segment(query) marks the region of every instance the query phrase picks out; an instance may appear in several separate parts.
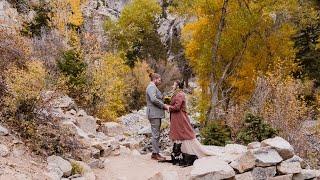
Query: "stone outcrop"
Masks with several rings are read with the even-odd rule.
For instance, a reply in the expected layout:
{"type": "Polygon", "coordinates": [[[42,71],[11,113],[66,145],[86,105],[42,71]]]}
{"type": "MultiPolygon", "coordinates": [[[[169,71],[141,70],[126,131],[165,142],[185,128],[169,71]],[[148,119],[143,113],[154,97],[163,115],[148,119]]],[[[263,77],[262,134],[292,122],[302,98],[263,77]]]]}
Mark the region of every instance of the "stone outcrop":
{"type": "Polygon", "coordinates": [[[2,144],[0,144],[0,156],[3,157],[7,156],[10,152],[7,146],[2,144]]]}
{"type": "Polygon", "coordinates": [[[107,135],[110,136],[115,136],[123,133],[123,129],[121,125],[119,123],[113,122],[104,122],[106,123],[102,123],[100,127],[102,132],[107,135]]]}
{"type": "Polygon", "coordinates": [[[256,165],[262,167],[266,167],[278,164],[279,163],[283,160],[279,154],[276,150],[271,148],[272,147],[263,147],[252,151],[253,154],[256,159],[256,165]]]}
{"type": "Polygon", "coordinates": [[[279,137],[275,137],[275,138],[268,139],[261,142],[261,146],[263,147],[270,146],[276,149],[277,151],[284,160],[288,159],[294,156],[294,150],[290,143],[283,139],[284,138],[279,137]]]}
{"type": "Polygon", "coordinates": [[[242,173],[251,169],[255,167],[256,161],[256,159],[252,152],[247,152],[245,153],[237,159],[231,162],[230,165],[232,167],[239,172],[242,173]]]}
{"type": "Polygon", "coordinates": [[[8,129],[0,125],[0,136],[5,136],[9,134],[9,133],[8,129]]]}
{"type": "Polygon", "coordinates": [[[55,173],[57,176],[62,177],[62,176],[67,177],[71,175],[72,166],[71,165],[68,161],[58,156],[52,155],[54,156],[50,156],[47,158],[48,168],[49,172],[55,173]]]}
{"type": "Polygon", "coordinates": [[[213,180],[225,179],[246,180],[300,180],[318,178],[320,177],[320,171],[316,170],[302,169],[301,164],[304,161],[299,157],[295,155],[292,146],[287,141],[280,137],[277,137],[265,140],[260,143],[256,142],[250,143],[247,147],[234,144],[227,145],[224,147],[211,146],[209,149],[214,152],[215,152],[216,156],[202,158],[195,161],[193,169],[191,172],[191,179],[204,180],[208,179],[213,180]]]}
{"type": "Polygon", "coordinates": [[[210,157],[206,157],[199,159],[195,161],[193,166],[194,166],[191,172],[191,179],[195,180],[206,179],[225,179],[230,178],[235,176],[235,172],[232,167],[228,165],[229,164],[213,156],[210,157]]]}
{"type": "Polygon", "coordinates": [[[58,120],[58,125],[60,129],[63,129],[75,135],[76,139],[80,142],[83,147],[82,149],[78,149],[73,158],[77,158],[88,163],[94,159],[98,159],[102,157],[106,157],[110,155],[119,155],[119,142],[115,136],[120,134],[121,125],[116,123],[102,123],[102,127],[98,127],[97,122],[102,120],[89,115],[82,109],[78,108],[75,102],[69,97],[65,95],[58,94],[52,91],[42,92],[41,98],[43,102],[41,107],[37,107],[38,117],[48,120],[58,120]],[[97,132],[97,129],[103,130],[103,132],[97,132]]]}

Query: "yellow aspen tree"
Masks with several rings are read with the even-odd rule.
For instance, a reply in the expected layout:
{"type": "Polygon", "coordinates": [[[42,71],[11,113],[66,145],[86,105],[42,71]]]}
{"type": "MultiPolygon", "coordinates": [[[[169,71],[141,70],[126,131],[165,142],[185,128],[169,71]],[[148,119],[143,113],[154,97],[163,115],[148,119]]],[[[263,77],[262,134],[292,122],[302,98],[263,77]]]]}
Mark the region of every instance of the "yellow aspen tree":
{"type": "MultiPolygon", "coordinates": [[[[289,15],[298,7],[296,0],[284,1],[276,1],[272,0],[262,1],[244,0],[246,1],[226,0],[186,0],[187,4],[193,4],[186,13],[192,19],[186,25],[183,30],[183,37],[186,56],[194,70],[198,78],[202,90],[200,103],[201,119],[204,120],[217,119],[217,109],[224,105],[227,99],[237,102],[245,101],[250,97],[255,86],[255,80],[259,74],[265,73],[274,66],[274,61],[279,60],[284,61],[288,74],[293,68],[295,51],[291,37],[296,32],[294,26],[288,19],[289,15]]],[[[182,1],[176,4],[184,4],[182,1]]]]}

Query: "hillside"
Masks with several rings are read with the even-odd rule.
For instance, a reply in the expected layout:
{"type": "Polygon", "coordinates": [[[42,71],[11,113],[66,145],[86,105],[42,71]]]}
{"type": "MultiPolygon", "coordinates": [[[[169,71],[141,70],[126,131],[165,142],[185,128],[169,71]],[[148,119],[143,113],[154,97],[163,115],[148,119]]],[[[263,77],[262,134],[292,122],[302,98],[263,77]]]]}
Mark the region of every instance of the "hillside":
{"type": "Polygon", "coordinates": [[[253,0],[36,0],[0,0],[0,179],[135,179],[251,179],[258,180],[319,179],[320,153],[320,3],[316,0],[259,1],[253,0]],[[162,154],[169,158],[173,148],[172,132],[177,132],[182,140],[197,140],[214,155],[197,159],[192,166],[184,168],[167,163],[158,163],[150,158],[152,150],[156,148],[159,125],[161,130],[159,143],[162,154]],[[152,130],[146,115],[162,117],[164,109],[166,117],[159,124],[157,119],[152,130]]]}

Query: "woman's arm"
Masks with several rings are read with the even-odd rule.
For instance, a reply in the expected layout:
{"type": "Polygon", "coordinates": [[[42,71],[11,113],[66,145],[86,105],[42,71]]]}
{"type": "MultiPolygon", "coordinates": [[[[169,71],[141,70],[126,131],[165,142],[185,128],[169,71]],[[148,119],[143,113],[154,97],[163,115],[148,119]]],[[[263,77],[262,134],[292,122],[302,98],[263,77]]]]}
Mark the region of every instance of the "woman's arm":
{"type": "Polygon", "coordinates": [[[174,104],[169,107],[169,111],[172,112],[180,111],[181,109],[181,107],[185,99],[185,98],[184,94],[180,93],[179,94],[178,93],[174,99],[173,103],[174,104]]]}

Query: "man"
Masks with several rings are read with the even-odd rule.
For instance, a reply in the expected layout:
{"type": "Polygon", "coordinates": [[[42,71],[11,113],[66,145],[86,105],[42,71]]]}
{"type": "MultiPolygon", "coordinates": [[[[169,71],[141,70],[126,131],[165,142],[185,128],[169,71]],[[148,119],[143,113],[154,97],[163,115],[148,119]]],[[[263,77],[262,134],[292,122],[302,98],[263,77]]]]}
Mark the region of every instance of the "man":
{"type": "Polygon", "coordinates": [[[158,87],[161,83],[161,76],[156,73],[152,73],[149,75],[151,80],[146,90],[147,112],[147,117],[149,120],[151,125],[152,139],[152,147],[153,153],[152,151],[151,159],[158,160],[165,160],[165,158],[160,155],[159,152],[160,151],[159,146],[160,135],[161,119],[165,117],[165,110],[168,110],[169,106],[163,103],[163,96],[158,87]]]}

